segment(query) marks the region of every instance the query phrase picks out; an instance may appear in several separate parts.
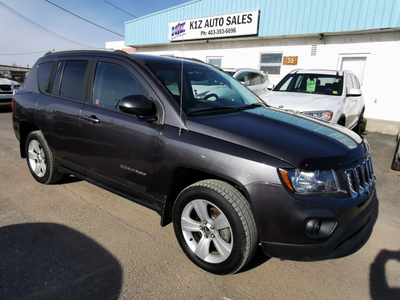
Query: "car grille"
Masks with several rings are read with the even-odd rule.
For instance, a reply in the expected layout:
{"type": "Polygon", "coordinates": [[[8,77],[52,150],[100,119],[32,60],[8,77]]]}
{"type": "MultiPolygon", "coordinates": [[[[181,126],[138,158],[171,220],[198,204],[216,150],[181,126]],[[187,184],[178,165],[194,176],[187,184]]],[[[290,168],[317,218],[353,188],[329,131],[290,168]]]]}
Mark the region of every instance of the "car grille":
{"type": "Polygon", "coordinates": [[[344,171],[347,182],[348,183],[349,191],[352,197],[355,198],[370,192],[374,187],[376,181],[376,177],[374,173],[371,155],[369,157],[363,160],[357,164],[348,169],[344,171]]]}
{"type": "Polygon", "coordinates": [[[3,91],[11,91],[12,89],[11,90],[11,85],[0,85],[0,90],[3,91]]]}

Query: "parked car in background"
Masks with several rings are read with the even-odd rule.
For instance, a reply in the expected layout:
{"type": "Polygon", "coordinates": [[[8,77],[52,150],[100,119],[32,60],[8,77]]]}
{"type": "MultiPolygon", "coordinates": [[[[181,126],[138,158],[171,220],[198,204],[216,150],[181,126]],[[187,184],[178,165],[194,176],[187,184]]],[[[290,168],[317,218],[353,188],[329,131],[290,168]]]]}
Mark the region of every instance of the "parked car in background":
{"type": "Polygon", "coordinates": [[[400,171],[400,127],[396,138],[396,148],[393,159],[391,168],[396,171],[400,171]]]}
{"type": "Polygon", "coordinates": [[[21,84],[17,82],[9,79],[4,76],[4,75],[0,73],[0,107],[3,106],[11,106],[13,93],[17,90],[21,88],[21,84]]]}
{"type": "Polygon", "coordinates": [[[299,69],[291,72],[284,77],[275,87],[265,100],[268,105],[297,112],[332,123],[339,124],[360,133],[363,129],[363,119],[365,106],[360,83],[357,77],[350,71],[320,70],[313,70],[299,69]]]}
{"type": "Polygon", "coordinates": [[[271,92],[267,89],[271,84],[268,75],[261,71],[255,69],[245,68],[224,68],[223,71],[227,73],[239,81],[251,90],[257,95],[263,99],[271,92]]]}

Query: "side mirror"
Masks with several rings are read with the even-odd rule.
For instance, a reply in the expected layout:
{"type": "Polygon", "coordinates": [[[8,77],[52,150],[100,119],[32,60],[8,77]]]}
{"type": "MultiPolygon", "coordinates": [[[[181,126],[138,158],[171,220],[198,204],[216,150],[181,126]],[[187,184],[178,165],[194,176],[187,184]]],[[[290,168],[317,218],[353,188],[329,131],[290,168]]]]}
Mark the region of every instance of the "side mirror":
{"type": "Polygon", "coordinates": [[[358,97],[362,95],[361,91],[360,89],[352,88],[347,94],[347,96],[352,97],[358,97]]]}
{"type": "Polygon", "coordinates": [[[270,83],[269,85],[268,83],[267,89],[271,91],[274,87],[274,84],[270,83]]]}
{"type": "Polygon", "coordinates": [[[151,100],[146,97],[142,95],[130,95],[121,99],[119,103],[119,107],[122,112],[129,114],[135,115],[146,120],[153,121],[157,120],[156,112],[156,108],[154,104],[151,100]]]}

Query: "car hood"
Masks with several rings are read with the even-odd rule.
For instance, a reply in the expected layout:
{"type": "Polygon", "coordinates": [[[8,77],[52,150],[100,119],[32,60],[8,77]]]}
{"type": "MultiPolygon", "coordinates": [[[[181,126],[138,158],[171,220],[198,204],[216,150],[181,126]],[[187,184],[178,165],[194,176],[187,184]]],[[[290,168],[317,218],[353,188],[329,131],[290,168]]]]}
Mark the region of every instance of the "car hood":
{"type": "Polygon", "coordinates": [[[228,114],[221,114],[204,117],[198,117],[189,119],[186,124],[188,130],[216,138],[257,151],[284,161],[300,169],[329,169],[352,164],[367,152],[362,138],[353,132],[341,126],[328,124],[311,118],[305,117],[271,108],[260,107],[255,109],[240,111],[228,114]]]}
{"type": "Polygon", "coordinates": [[[11,81],[5,78],[0,78],[0,84],[4,84],[11,85],[11,81]]]}
{"type": "Polygon", "coordinates": [[[10,80],[6,78],[0,78],[0,84],[3,85],[8,85],[12,86],[17,85],[21,85],[18,82],[10,80]]]}
{"type": "Polygon", "coordinates": [[[312,111],[325,110],[330,108],[336,102],[340,101],[341,97],[339,96],[326,95],[305,93],[287,92],[282,92],[273,92],[264,99],[267,104],[273,107],[303,112],[304,111],[312,111]]]}

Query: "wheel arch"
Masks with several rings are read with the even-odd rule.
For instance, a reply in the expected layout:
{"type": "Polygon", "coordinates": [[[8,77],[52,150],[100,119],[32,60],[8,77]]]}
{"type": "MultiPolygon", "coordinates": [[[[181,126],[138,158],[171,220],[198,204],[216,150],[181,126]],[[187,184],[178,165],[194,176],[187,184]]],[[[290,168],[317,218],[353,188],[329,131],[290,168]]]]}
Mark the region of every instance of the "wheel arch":
{"type": "Polygon", "coordinates": [[[233,181],[223,177],[196,169],[182,166],[175,169],[173,173],[171,174],[168,187],[169,187],[168,191],[164,197],[163,206],[161,213],[161,226],[166,226],[172,222],[172,208],[177,197],[182,190],[188,186],[194,183],[202,180],[211,179],[220,180],[225,182],[231,185],[237,189],[243,195],[246,200],[248,200],[244,191],[242,187],[233,181]]]}
{"type": "Polygon", "coordinates": [[[38,127],[31,123],[27,122],[21,122],[19,126],[20,144],[20,152],[21,158],[26,158],[25,144],[28,136],[31,132],[35,131],[40,130],[38,127]]]}

